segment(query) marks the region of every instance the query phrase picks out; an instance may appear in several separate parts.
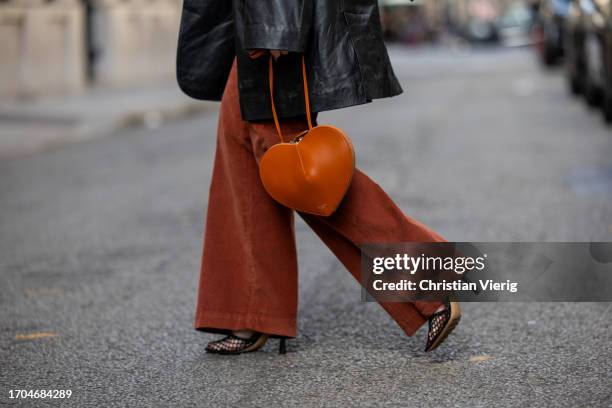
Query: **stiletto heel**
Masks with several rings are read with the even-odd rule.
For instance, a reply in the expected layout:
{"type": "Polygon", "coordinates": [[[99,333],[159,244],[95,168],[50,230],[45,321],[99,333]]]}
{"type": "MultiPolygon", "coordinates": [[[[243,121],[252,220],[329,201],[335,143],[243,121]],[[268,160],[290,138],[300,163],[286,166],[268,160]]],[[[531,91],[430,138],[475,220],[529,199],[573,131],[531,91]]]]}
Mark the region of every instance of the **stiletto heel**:
{"type": "Polygon", "coordinates": [[[286,354],[286,338],[281,338],[279,344],[279,354],[286,354]]]}

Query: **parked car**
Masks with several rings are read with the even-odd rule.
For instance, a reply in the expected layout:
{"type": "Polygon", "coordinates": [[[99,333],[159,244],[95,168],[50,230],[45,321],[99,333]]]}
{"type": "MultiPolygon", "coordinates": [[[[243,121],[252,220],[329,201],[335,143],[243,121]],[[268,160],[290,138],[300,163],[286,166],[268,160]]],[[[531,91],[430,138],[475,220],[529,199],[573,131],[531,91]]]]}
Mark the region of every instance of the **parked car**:
{"type": "Polygon", "coordinates": [[[556,64],[562,59],[564,52],[564,33],[566,22],[570,7],[570,0],[541,0],[536,6],[536,21],[534,25],[533,34],[536,47],[541,61],[544,65],[551,66],[556,64]]]}
{"type": "Polygon", "coordinates": [[[445,3],[447,22],[450,30],[468,41],[476,43],[492,43],[498,41],[497,22],[500,13],[499,8],[495,2],[491,0],[466,0],[462,1],[457,0],[453,1],[449,1],[445,3]]]}
{"type": "Polygon", "coordinates": [[[586,101],[590,106],[594,106],[601,102],[604,93],[605,81],[604,52],[605,48],[603,32],[607,29],[606,25],[608,0],[571,0],[566,26],[565,39],[566,68],[570,89],[574,94],[583,93],[586,101]]]}
{"type": "Polygon", "coordinates": [[[601,11],[602,21],[596,21],[592,24],[598,27],[598,37],[601,41],[602,63],[602,108],[606,122],[612,123],[612,3],[608,2],[601,5],[601,11]]]}
{"type": "MultiPolygon", "coordinates": [[[[571,0],[566,21],[564,36],[564,46],[566,77],[572,94],[577,95],[583,92],[585,72],[584,41],[584,26],[583,21],[585,17],[584,7],[581,5],[586,1],[580,0],[571,0]]],[[[587,3],[593,0],[586,0],[587,3]]]]}
{"type": "Polygon", "coordinates": [[[595,7],[585,16],[584,23],[584,44],[585,66],[585,97],[590,105],[595,105],[602,101],[605,83],[604,51],[605,47],[604,43],[606,26],[606,11],[608,8],[608,0],[594,0],[591,4],[595,7]]]}
{"type": "Polygon", "coordinates": [[[532,44],[532,38],[530,34],[534,23],[534,17],[532,12],[528,5],[522,2],[518,2],[511,5],[501,16],[497,22],[497,30],[500,41],[502,45],[510,47],[518,47],[532,44]]]}

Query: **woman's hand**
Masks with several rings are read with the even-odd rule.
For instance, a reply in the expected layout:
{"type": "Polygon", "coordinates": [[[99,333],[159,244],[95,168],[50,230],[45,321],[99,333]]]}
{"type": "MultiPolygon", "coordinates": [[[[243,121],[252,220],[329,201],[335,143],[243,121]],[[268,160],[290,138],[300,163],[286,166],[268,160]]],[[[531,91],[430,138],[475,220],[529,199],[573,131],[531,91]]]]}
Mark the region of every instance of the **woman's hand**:
{"type": "Polygon", "coordinates": [[[284,50],[270,50],[260,49],[256,49],[254,50],[250,50],[248,51],[250,59],[254,59],[268,53],[272,55],[274,59],[278,59],[280,56],[289,54],[288,53],[288,51],[284,50]]]}

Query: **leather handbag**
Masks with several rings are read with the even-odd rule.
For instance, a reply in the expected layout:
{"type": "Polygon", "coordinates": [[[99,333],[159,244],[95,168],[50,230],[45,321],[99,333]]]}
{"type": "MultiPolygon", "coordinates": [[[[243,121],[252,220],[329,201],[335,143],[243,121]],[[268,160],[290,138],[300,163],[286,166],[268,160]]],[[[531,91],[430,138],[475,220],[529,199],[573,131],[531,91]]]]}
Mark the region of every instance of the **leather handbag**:
{"type": "Polygon", "coordinates": [[[261,158],[259,166],[261,180],[265,189],[274,200],[288,207],[301,212],[328,217],[337,209],[346,193],[351,182],[355,167],[355,158],[353,146],[347,135],[338,127],[327,125],[312,126],[305,60],[303,54],[301,60],[306,114],[308,129],[288,141],[284,139],[274,103],[274,61],[271,55],[269,59],[269,83],[272,113],[280,142],[270,147],[261,158]]]}

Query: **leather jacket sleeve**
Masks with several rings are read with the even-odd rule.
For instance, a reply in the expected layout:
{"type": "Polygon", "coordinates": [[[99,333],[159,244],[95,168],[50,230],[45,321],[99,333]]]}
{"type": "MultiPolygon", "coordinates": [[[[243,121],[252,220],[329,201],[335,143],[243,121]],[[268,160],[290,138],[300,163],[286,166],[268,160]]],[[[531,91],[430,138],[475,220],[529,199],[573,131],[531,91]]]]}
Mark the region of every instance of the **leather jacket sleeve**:
{"type": "Polygon", "coordinates": [[[303,52],[307,44],[312,24],[313,10],[313,0],[236,0],[234,12],[238,14],[238,20],[242,21],[244,25],[238,25],[237,29],[242,29],[243,48],[247,50],[256,49],[274,49],[298,52],[303,52]]]}

